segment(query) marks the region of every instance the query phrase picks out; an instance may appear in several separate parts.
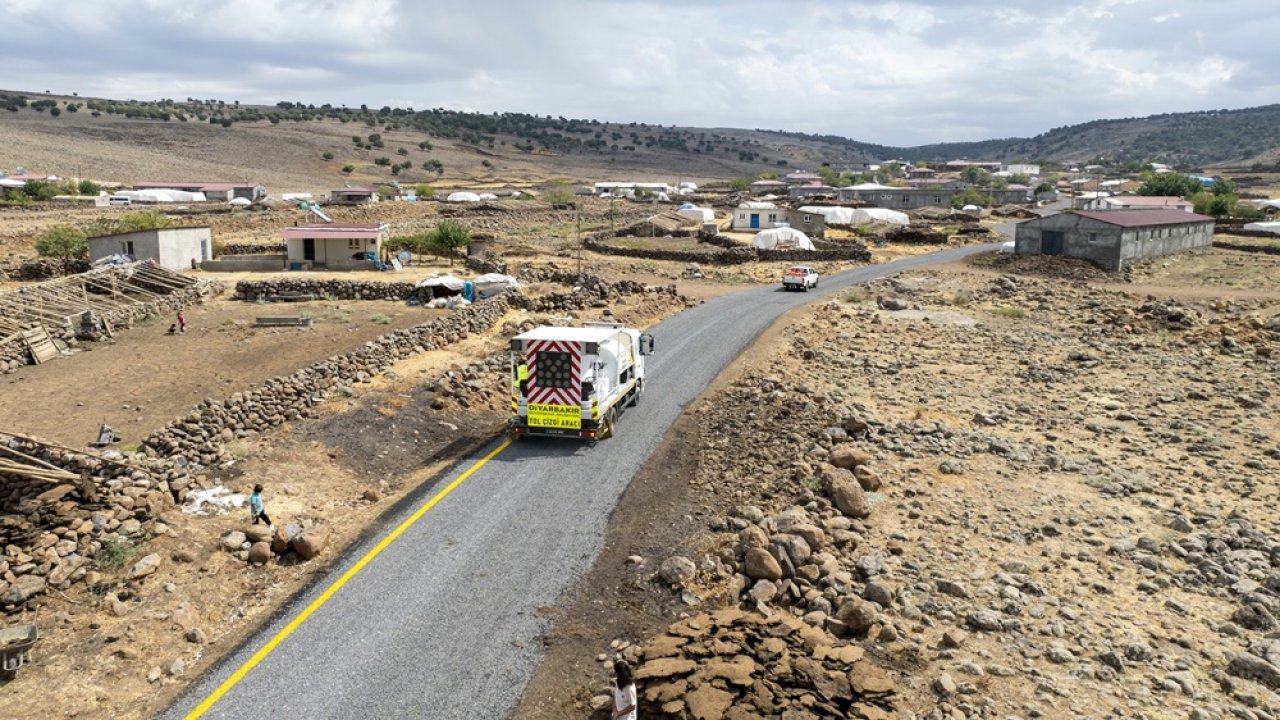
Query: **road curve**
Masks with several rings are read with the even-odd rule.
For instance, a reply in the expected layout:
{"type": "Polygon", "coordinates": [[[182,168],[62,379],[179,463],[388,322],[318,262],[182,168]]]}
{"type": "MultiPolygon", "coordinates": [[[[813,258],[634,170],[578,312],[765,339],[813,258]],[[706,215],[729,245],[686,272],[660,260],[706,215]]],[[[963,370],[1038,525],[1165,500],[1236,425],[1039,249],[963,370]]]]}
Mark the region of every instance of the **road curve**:
{"type": "MultiPolygon", "coordinates": [[[[208,718],[291,717],[295,718],[418,717],[442,720],[505,717],[516,703],[541,655],[541,638],[552,620],[546,614],[592,565],[601,548],[609,516],[632,477],[683,410],[754,339],[785,311],[860,283],[916,267],[952,261],[997,245],[957,248],[852,270],[823,279],[817,291],[789,294],[769,286],[721,296],[676,315],[653,328],[657,354],[649,359],[647,388],[641,404],[621,417],[617,436],[594,447],[563,441],[534,439],[512,444],[465,480],[389,545],[282,641],[201,716],[208,718]]],[[[193,710],[328,588],[330,581],[322,581],[296,598],[265,627],[194,686],[161,717],[180,719],[193,710]]],[[[498,438],[475,456],[415,491],[415,497],[336,563],[327,578],[341,577],[419,506],[500,445],[498,438]]]]}

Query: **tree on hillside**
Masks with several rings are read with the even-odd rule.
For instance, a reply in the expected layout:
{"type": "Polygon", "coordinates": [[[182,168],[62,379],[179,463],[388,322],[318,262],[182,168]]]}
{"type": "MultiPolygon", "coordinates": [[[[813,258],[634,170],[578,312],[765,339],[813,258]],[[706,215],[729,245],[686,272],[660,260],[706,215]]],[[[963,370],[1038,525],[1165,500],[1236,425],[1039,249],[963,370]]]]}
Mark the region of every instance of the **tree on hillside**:
{"type": "Polygon", "coordinates": [[[171,227],[173,223],[167,216],[160,212],[152,210],[147,211],[131,212],[124,213],[118,221],[118,232],[138,232],[171,227]]]}
{"type": "Polygon", "coordinates": [[[992,197],[985,195],[978,190],[971,187],[953,196],[951,203],[952,207],[956,209],[960,209],[967,205],[975,205],[989,207],[993,205],[994,201],[992,197]]]}
{"type": "Polygon", "coordinates": [[[567,179],[554,179],[547,184],[543,191],[542,198],[544,201],[552,205],[568,205],[574,202],[574,195],[570,183],[567,179]]]}
{"type": "Polygon", "coordinates": [[[35,248],[39,256],[61,259],[64,271],[68,270],[70,262],[75,259],[84,258],[88,253],[87,239],[84,232],[69,225],[58,225],[49,229],[36,241],[35,248]]]}
{"type": "Polygon", "coordinates": [[[970,166],[965,169],[962,176],[965,182],[975,186],[984,187],[989,186],[992,181],[992,177],[991,173],[984,169],[976,166],[970,166]]]}
{"type": "Polygon", "coordinates": [[[738,177],[740,178],[734,178],[730,180],[728,186],[731,191],[743,191],[747,189],[750,183],[749,178],[738,177]]]}
{"type": "Polygon", "coordinates": [[[1188,197],[1201,191],[1203,187],[1199,180],[1177,173],[1169,172],[1167,173],[1146,173],[1142,174],[1143,184],[1137,189],[1137,194],[1147,196],[1165,196],[1188,197]]]}
{"type": "Polygon", "coordinates": [[[428,198],[434,196],[434,188],[430,184],[420,183],[415,186],[415,193],[418,198],[428,198]]]}
{"type": "Polygon", "coordinates": [[[447,255],[452,266],[458,249],[469,245],[471,238],[471,233],[466,224],[457,220],[445,219],[438,226],[427,233],[425,237],[425,246],[432,253],[438,255],[447,255]]]}

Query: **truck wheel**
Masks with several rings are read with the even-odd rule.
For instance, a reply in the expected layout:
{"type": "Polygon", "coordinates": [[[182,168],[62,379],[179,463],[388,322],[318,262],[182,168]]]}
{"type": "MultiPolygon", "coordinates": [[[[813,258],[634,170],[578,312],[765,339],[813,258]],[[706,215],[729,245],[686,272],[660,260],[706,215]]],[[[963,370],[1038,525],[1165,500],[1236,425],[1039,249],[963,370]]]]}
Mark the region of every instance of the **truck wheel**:
{"type": "Polygon", "coordinates": [[[617,415],[615,409],[610,409],[606,414],[603,420],[600,436],[600,440],[611,438],[614,436],[617,415]]]}
{"type": "Polygon", "coordinates": [[[638,407],[640,403],[640,398],[643,392],[643,383],[640,381],[635,389],[630,403],[630,407],[638,407]]]}

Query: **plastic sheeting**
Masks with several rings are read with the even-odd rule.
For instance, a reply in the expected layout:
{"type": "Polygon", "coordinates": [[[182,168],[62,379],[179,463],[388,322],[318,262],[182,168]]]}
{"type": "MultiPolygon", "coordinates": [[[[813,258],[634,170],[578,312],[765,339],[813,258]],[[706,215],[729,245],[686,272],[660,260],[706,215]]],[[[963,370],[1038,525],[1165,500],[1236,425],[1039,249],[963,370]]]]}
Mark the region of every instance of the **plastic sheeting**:
{"type": "Polygon", "coordinates": [[[480,193],[478,196],[479,200],[489,201],[490,200],[497,200],[498,196],[492,193],[480,193]]]}
{"type": "Polygon", "coordinates": [[[815,248],[810,238],[801,231],[788,227],[780,227],[762,231],[755,236],[752,243],[752,247],[769,250],[814,250],[815,248]]]}
{"type": "Polygon", "coordinates": [[[470,192],[453,192],[447,198],[447,202],[461,203],[468,202],[480,202],[481,198],[478,194],[470,192]]]}
{"type": "Polygon", "coordinates": [[[1256,222],[1245,224],[1243,227],[1244,230],[1265,232],[1280,235],[1280,222],[1271,221],[1273,222],[1256,222]]]}
{"type": "Polygon", "coordinates": [[[239,207],[248,206],[252,205],[252,201],[247,198],[239,197],[234,198],[227,203],[230,205],[239,207]]]}
{"type": "Polygon", "coordinates": [[[207,198],[203,192],[190,192],[168,189],[145,189],[147,190],[116,191],[115,197],[128,197],[132,203],[172,203],[205,202],[207,198]]]}
{"type": "Polygon", "coordinates": [[[714,211],[708,208],[700,208],[696,206],[685,205],[675,212],[682,217],[692,220],[699,223],[705,223],[714,222],[715,218],[714,211]]]}
{"type": "Polygon", "coordinates": [[[853,214],[853,219],[851,224],[856,225],[868,224],[874,222],[884,222],[901,225],[908,225],[910,221],[907,214],[897,211],[880,208],[857,208],[853,214]]]}
{"type": "Polygon", "coordinates": [[[826,225],[852,225],[854,220],[854,209],[846,207],[834,206],[800,206],[799,211],[812,214],[823,215],[826,225]]]}

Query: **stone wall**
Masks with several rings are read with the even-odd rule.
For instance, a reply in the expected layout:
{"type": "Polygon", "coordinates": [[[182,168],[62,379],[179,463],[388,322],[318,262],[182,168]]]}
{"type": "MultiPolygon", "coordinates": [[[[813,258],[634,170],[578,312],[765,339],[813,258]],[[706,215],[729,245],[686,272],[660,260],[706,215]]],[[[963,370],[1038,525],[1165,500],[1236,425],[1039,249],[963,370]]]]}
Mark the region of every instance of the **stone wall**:
{"type": "Polygon", "coordinates": [[[286,269],[287,257],[285,253],[269,254],[222,255],[216,260],[203,261],[200,265],[201,269],[208,272],[278,272],[286,269]]]}
{"type": "Polygon", "coordinates": [[[223,245],[218,248],[218,257],[247,255],[270,254],[283,254],[287,252],[286,242],[257,242],[255,243],[231,243],[223,245]]]}
{"type": "Polygon", "coordinates": [[[249,301],[271,300],[283,293],[311,295],[339,300],[407,300],[415,291],[415,284],[411,282],[391,282],[312,278],[302,276],[298,277],[239,281],[235,287],[235,294],[237,298],[249,301]]]}
{"type": "Polygon", "coordinates": [[[815,250],[763,250],[743,245],[718,252],[687,251],[653,248],[629,248],[610,245],[601,240],[588,239],[583,242],[588,250],[605,254],[650,259],[714,265],[735,265],[758,261],[808,262],[823,261],[847,261],[870,262],[870,252],[861,243],[844,246],[833,246],[829,249],[815,250]]]}
{"type": "MultiPolygon", "coordinates": [[[[28,465],[47,464],[71,474],[66,481],[25,478],[17,474],[0,472],[0,544],[5,548],[0,560],[0,606],[10,612],[21,609],[27,600],[49,588],[63,589],[93,576],[91,561],[106,543],[123,543],[142,540],[165,531],[159,514],[175,505],[169,482],[182,474],[179,470],[138,457],[125,463],[25,439],[0,434],[0,446],[36,459],[21,461],[28,465]]],[[[148,565],[159,562],[158,555],[139,563],[130,573],[145,573],[148,565]]],[[[11,459],[14,453],[0,451],[0,457],[11,459]]]]}

